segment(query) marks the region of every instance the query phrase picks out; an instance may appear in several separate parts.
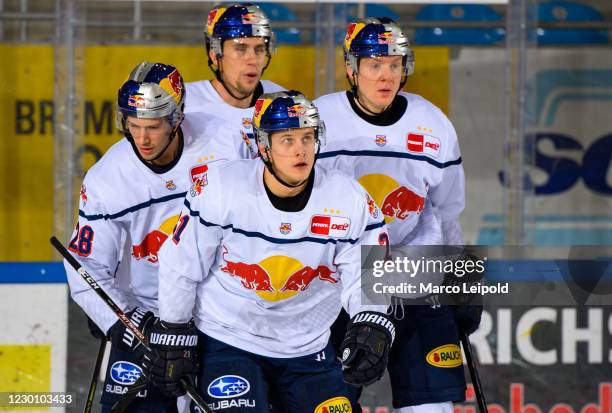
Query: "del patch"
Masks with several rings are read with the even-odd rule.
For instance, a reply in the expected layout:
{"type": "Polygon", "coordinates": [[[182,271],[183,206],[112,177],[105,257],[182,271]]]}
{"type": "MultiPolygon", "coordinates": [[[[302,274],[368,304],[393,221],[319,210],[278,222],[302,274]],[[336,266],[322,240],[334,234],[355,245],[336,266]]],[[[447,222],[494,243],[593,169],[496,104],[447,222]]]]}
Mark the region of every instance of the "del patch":
{"type": "Polygon", "coordinates": [[[310,234],[327,236],[335,238],[347,237],[350,226],[350,218],[324,215],[315,215],[311,217],[310,226],[310,234]]]}

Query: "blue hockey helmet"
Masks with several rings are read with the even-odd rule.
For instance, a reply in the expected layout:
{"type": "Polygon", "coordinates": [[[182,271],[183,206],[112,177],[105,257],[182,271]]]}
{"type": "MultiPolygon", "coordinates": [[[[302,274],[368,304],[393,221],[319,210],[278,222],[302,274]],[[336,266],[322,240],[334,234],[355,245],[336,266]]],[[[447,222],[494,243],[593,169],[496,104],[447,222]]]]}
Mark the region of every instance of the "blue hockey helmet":
{"type": "Polygon", "coordinates": [[[223,53],[222,48],[224,40],[252,37],[260,37],[264,38],[268,55],[269,57],[274,52],[275,44],[273,33],[270,27],[269,19],[259,6],[250,4],[235,4],[228,7],[221,5],[214,8],[209,12],[205,32],[206,44],[207,50],[212,49],[219,58],[223,53]]]}
{"type": "Polygon", "coordinates": [[[168,119],[172,128],[176,128],[182,120],[185,97],[185,88],[183,79],[176,67],[160,63],[143,62],[137,65],[131,72],[127,81],[119,88],[116,109],[116,123],[119,130],[125,134],[129,133],[126,123],[127,116],[150,119],[164,117],[168,119]]]}
{"type": "Polygon", "coordinates": [[[270,149],[270,133],[291,129],[304,128],[314,128],[317,147],[317,153],[320,146],[325,144],[325,123],[320,119],[319,112],[315,105],[300,92],[292,90],[279,92],[263,94],[256,102],[254,112],[252,124],[254,133],[257,143],[263,145],[266,149],[270,149]]]}
{"type": "Polygon", "coordinates": [[[410,47],[408,39],[401,29],[399,25],[389,18],[381,17],[383,18],[372,18],[360,19],[348,25],[344,41],[344,55],[354,73],[357,74],[359,66],[359,58],[366,57],[402,56],[403,68],[403,78],[402,83],[405,82],[405,78],[414,72],[414,54],[410,47]]]}

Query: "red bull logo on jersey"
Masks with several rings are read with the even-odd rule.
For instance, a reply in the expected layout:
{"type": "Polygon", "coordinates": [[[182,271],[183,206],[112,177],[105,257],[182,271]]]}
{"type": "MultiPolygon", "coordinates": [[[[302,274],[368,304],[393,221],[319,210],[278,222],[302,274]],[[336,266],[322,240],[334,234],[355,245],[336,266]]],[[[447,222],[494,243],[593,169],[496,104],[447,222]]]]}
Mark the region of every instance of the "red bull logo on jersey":
{"type": "Polygon", "coordinates": [[[88,197],[86,193],[86,189],[85,185],[82,185],[80,191],[80,198],[82,202],[82,205],[85,206],[88,200],[88,197]]]}
{"type": "Polygon", "coordinates": [[[319,266],[315,268],[307,266],[290,275],[283,286],[280,291],[305,291],[310,285],[314,279],[318,279],[324,281],[335,284],[339,281],[332,275],[336,273],[332,271],[326,266],[319,266]]]}
{"type": "Polygon", "coordinates": [[[368,210],[369,214],[374,218],[378,218],[379,212],[379,210],[374,200],[370,195],[366,193],[365,197],[368,210]]]}
{"type": "Polygon", "coordinates": [[[131,95],[128,99],[128,106],[131,106],[137,108],[144,108],[146,104],[145,101],[144,97],[140,95],[131,95]]]}
{"type": "Polygon", "coordinates": [[[389,31],[381,33],[378,34],[378,43],[381,44],[392,44],[394,41],[393,33],[389,31]]]}
{"type": "Polygon", "coordinates": [[[405,187],[401,186],[390,193],[385,197],[381,207],[381,210],[384,215],[388,217],[395,217],[402,220],[406,219],[411,213],[420,214],[424,208],[425,202],[425,198],[417,195],[416,193],[405,187]]]}
{"type": "MultiPolygon", "coordinates": [[[[399,184],[395,179],[383,174],[370,174],[362,176],[357,180],[371,195],[373,206],[379,205],[387,225],[395,219],[405,220],[416,214],[420,214],[424,208],[425,204],[425,196],[421,196],[417,193],[411,190],[407,186],[399,184]]],[[[366,202],[368,202],[368,209],[372,208],[368,199],[366,196],[366,202]]],[[[374,219],[378,217],[373,215],[374,219]]],[[[424,191],[426,194],[426,187],[424,191]]]]}
{"type": "Polygon", "coordinates": [[[242,125],[244,129],[250,130],[252,127],[252,122],[251,118],[247,118],[249,117],[245,118],[242,118],[242,125]]]}
{"type": "Polygon", "coordinates": [[[158,263],[158,253],[161,247],[166,240],[172,233],[180,215],[175,215],[165,220],[157,229],[156,229],[146,234],[140,243],[132,246],[132,257],[139,261],[145,260],[153,264],[158,263]]]}
{"type": "Polygon", "coordinates": [[[316,280],[331,284],[337,284],[339,279],[334,276],[336,271],[325,265],[320,265],[315,268],[308,266],[293,258],[284,256],[275,256],[269,257],[257,263],[245,263],[232,260],[229,250],[224,245],[223,262],[220,270],[240,280],[242,287],[252,290],[260,297],[268,301],[281,301],[292,297],[299,293],[307,290],[316,280]]]}
{"type": "Polygon", "coordinates": [[[281,223],[279,229],[280,233],[284,235],[286,235],[290,233],[291,231],[291,223],[281,223]]]}
{"type": "Polygon", "coordinates": [[[310,227],[310,232],[315,235],[319,235],[328,236],[334,238],[347,237],[350,226],[350,219],[344,217],[340,217],[324,215],[316,215],[311,218],[310,227]]]}
{"type": "Polygon", "coordinates": [[[174,180],[167,180],[165,186],[166,184],[166,188],[170,190],[175,190],[176,188],[176,184],[172,181],[174,180]]]}
{"type": "Polygon", "coordinates": [[[316,407],[314,413],[352,413],[351,405],[348,399],[344,397],[336,397],[327,400],[320,404],[316,407]]]}
{"type": "Polygon", "coordinates": [[[437,138],[429,135],[409,133],[407,137],[407,147],[408,151],[417,153],[421,153],[433,157],[438,157],[440,149],[440,140],[437,138]]]}
{"type": "Polygon", "coordinates": [[[462,358],[461,349],[455,344],[445,344],[447,345],[440,346],[432,350],[426,355],[426,359],[427,363],[436,367],[445,368],[452,368],[457,367],[462,365],[462,358]]]}

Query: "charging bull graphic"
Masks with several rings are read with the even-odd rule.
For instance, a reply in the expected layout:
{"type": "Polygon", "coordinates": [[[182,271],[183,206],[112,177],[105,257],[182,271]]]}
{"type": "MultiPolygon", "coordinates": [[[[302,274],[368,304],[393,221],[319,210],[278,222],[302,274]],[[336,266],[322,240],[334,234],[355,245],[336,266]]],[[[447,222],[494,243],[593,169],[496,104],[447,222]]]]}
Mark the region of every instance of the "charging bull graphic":
{"type": "Polygon", "coordinates": [[[223,259],[224,263],[219,270],[239,279],[242,286],[255,291],[257,295],[269,301],[280,301],[291,297],[301,292],[306,291],[316,279],[331,284],[337,284],[339,280],[332,275],[337,272],[322,264],[315,268],[305,265],[294,258],[283,256],[275,256],[269,257],[257,263],[245,263],[228,260],[229,250],[224,245],[223,259]]]}
{"type": "Polygon", "coordinates": [[[156,229],[146,234],[140,243],[132,246],[132,256],[137,260],[141,260],[145,259],[152,264],[156,264],[158,261],[158,253],[161,247],[166,240],[172,233],[180,215],[174,215],[163,222],[158,229],[156,229]]]}
{"type": "Polygon", "coordinates": [[[404,186],[401,186],[390,193],[385,197],[381,206],[381,210],[384,215],[388,217],[394,217],[403,220],[411,213],[419,214],[423,211],[425,203],[425,198],[418,195],[404,186]]]}
{"type": "MultiPolygon", "coordinates": [[[[387,224],[396,219],[403,220],[410,218],[414,214],[419,214],[424,210],[425,204],[425,196],[421,196],[389,176],[382,174],[369,174],[363,176],[358,179],[360,183],[368,192],[379,206],[387,224]]],[[[427,193],[427,185],[425,185],[424,192],[427,193]]]]}

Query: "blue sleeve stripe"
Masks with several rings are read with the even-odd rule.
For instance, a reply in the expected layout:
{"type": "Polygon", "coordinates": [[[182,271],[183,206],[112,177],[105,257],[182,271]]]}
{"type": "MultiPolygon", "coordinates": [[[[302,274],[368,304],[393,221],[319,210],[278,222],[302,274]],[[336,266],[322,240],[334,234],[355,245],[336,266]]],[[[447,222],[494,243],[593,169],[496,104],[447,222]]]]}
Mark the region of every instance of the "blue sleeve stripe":
{"type": "Polygon", "coordinates": [[[176,199],[185,197],[188,192],[182,192],[173,194],[159,198],[154,198],[144,202],[125,209],[119,212],[112,214],[100,214],[88,215],[83,211],[79,208],[79,216],[80,216],[90,221],[101,220],[99,219],[111,220],[116,219],[129,213],[135,212],[141,209],[147,208],[154,204],[166,202],[176,199]]]}
{"type": "Polygon", "coordinates": [[[0,284],[15,284],[38,283],[67,283],[65,270],[62,262],[2,262],[0,265],[0,284]]]}
{"type": "Polygon", "coordinates": [[[385,221],[383,220],[380,221],[380,222],[368,225],[367,227],[366,225],[365,231],[370,231],[379,228],[383,227],[385,225],[385,221]]]}
{"type": "Polygon", "coordinates": [[[400,152],[368,150],[359,150],[355,151],[347,150],[339,150],[337,151],[333,151],[321,153],[318,156],[319,159],[329,158],[337,156],[365,156],[387,158],[392,158],[409,159],[427,162],[428,163],[438,168],[442,169],[454,165],[458,165],[462,163],[462,157],[446,162],[439,162],[426,156],[400,152]]]}
{"type": "Polygon", "coordinates": [[[192,210],[189,201],[185,199],[185,205],[189,210],[191,216],[198,217],[200,223],[207,227],[218,227],[224,230],[230,230],[235,233],[243,235],[247,237],[255,238],[259,238],[271,243],[278,244],[295,244],[305,242],[311,242],[321,244],[326,244],[330,243],[335,244],[341,242],[347,242],[354,245],[359,239],[337,239],[329,238],[305,237],[293,239],[278,238],[272,237],[262,233],[253,231],[247,231],[239,228],[235,228],[232,224],[222,225],[209,222],[200,217],[199,211],[192,210]]]}

